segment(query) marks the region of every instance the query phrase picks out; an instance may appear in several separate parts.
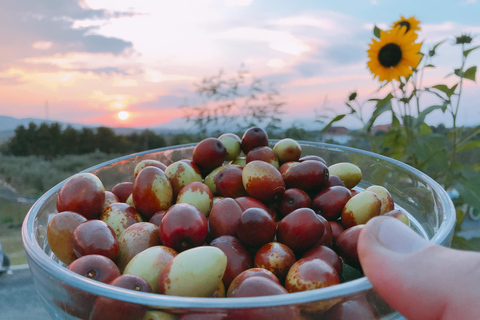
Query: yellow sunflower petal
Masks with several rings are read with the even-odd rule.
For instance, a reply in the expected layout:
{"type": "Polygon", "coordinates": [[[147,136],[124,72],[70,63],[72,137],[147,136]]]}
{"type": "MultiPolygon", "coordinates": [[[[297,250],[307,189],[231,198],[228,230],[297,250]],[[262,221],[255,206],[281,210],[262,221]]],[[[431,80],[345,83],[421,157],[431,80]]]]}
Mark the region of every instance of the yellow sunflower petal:
{"type": "Polygon", "coordinates": [[[391,81],[394,79],[398,80],[402,77],[407,77],[412,74],[414,68],[416,68],[421,58],[419,53],[422,43],[414,43],[416,36],[412,33],[405,33],[403,28],[397,26],[391,30],[381,32],[379,41],[373,39],[367,51],[369,59],[367,66],[376,79],[377,76],[380,81],[391,81]]]}
{"type": "Polygon", "coordinates": [[[415,37],[414,41],[418,36],[417,32],[421,30],[420,26],[420,21],[415,18],[414,16],[407,18],[403,16],[401,16],[401,18],[393,23],[392,25],[392,29],[396,27],[398,27],[403,30],[404,33],[413,35],[415,37]]]}

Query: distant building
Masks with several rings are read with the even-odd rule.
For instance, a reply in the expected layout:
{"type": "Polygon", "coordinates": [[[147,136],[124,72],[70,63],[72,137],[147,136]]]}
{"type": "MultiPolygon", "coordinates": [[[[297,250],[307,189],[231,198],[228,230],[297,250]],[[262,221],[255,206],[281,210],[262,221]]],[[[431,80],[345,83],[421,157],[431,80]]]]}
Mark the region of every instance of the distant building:
{"type": "Polygon", "coordinates": [[[353,138],[350,134],[350,130],[347,128],[343,126],[331,126],[324,132],[320,134],[319,139],[320,141],[330,143],[334,143],[344,145],[348,144],[349,141],[353,138]]]}
{"type": "Polygon", "coordinates": [[[387,132],[391,129],[391,125],[390,124],[386,124],[384,125],[377,125],[371,128],[371,134],[374,135],[378,133],[385,133],[387,132]]]}

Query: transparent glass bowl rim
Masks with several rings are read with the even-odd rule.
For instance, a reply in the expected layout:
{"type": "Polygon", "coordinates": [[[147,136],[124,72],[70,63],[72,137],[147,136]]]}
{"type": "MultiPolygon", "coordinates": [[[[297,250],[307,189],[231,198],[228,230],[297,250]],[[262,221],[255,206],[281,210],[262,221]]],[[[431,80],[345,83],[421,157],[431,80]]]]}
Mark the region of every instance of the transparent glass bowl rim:
{"type": "MultiPolygon", "coordinates": [[[[49,190],[36,201],[29,211],[22,226],[22,238],[26,254],[30,259],[53,278],[70,286],[92,293],[116,299],[145,305],[169,308],[216,309],[244,308],[249,307],[262,307],[297,304],[319,301],[350,295],[371,289],[372,285],[366,277],[361,278],[330,287],[307,291],[281,295],[238,298],[206,298],[171,296],[152,293],[143,293],[116,287],[83,277],[54,262],[42,249],[37,243],[34,230],[34,224],[37,214],[43,203],[63,186],[68,178],[49,190]]],[[[299,143],[339,151],[343,151],[377,158],[391,163],[408,171],[430,185],[432,189],[441,199],[445,213],[444,218],[438,230],[430,240],[433,244],[440,244],[448,237],[456,222],[454,206],[446,191],[434,180],[422,172],[400,161],[375,153],[355,148],[339,145],[306,141],[298,141],[299,143]]],[[[89,172],[116,162],[163,151],[178,149],[195,146],[195,143],[149,150],[124,156],[107,161],[86,169],[80,172],[89,172]]],[[[271,144],[277,140],[270,139],[271,144]]]]}

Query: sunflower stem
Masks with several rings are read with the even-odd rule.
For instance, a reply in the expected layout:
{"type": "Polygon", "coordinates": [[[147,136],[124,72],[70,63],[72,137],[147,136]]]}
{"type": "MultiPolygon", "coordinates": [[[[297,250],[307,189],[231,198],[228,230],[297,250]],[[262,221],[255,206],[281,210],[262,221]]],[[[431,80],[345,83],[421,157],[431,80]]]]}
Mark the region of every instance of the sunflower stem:
{"type": "Polygon", "coordinates": [[[457,127],[456,122],[458,114],[460,104],[460,100],[463,87],[464,73],[463,75],[466,60],[465,51],[465,44],[463,43],[461,44],[462,50],[462,62],[459,73],[460,80],[459,83],[459,89],[455,108],[451,111],[452,117],[452,122],[453,120],[452,127],[453,132],[452,143],[453,143],[451,156],[450,167],[453,166],[456,159],[457,149],[457,127]]]}

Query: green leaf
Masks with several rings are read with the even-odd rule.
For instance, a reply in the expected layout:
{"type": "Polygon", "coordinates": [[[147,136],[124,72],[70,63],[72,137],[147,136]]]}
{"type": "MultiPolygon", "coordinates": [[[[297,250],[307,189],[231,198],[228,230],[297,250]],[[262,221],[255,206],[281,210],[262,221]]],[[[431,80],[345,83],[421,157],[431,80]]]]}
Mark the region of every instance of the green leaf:
{"type": "Polygon", "coordinates": [[[468,240],[462,237],[458,236],[454,236],[452,240],[452,244],[451,247],[455,249],[463,250],[476,251],[480,251],[480,238],[472,238],[468,240]]]}
{"type": "Polygon", "coordinates": [[[340,276],[340,281],[341,283],[357,279],[362,277],[364,275],[359,270],[345,263],[343,263],[342,268],[342,272],[340,276]]]}
{"type": "Polygon", "coordinates": [[[447,102],[450,100],[446,99],[438,93],[434,91],[433,91],[429,88],[425,88],[425,91],[436,95],[439,98],[445,102],[447,102]]]}
{"type": "Polygon", "coordinates": [[[429,51],[429,56],[432,57],[436,54],[436,48],[440,45],[446,41],[447,40],[442,40],[442,41],[434,45],[434,47],[430,50],[429,51]]]}
{"type": "Polygon", "coordinates": [[[392,113],[392,117],[391,128],[392,130],[396,130],[400,129],[400,122],[398,118],[395,114],[396,113],[392,113]]]}
{"type": "Polygon", "coordinates": [[[344,103],[349,107],[350,111],[350,114],[356,113],[356,111],[349,103],[344,103]]]}
{"type": "Polygon", "coordinates": [[[372,114],[372,115],[369,120],[365,126],[365,131],[369,132],[375,121],[380,115],[387,111],[392,111],[392,105],[391,101],[393,97],[393,96],[390,92],[385,98],[381,99],[371,99],[368,101],[377,101],[377,103],[375,109],[372,114]]]}
{"type": "Polygon", "coordinates": [[[464,51],[463,53],[464,57],[466,57],[473,51],[479,48],[480,48],[480,46],[475,46],[477,47],[474,47],[464,51]]]}
{"type": "Polygon", "coordinates": [[[457,152],[461,152],[472,149],[476,148],[480,148],[480,140],[473,140],[475,141],[470,141],[464,144],[461,148],[457,148],[457,152]]]}
{"type": "Polygon", "coordinates": [[[476,76],[477,66],[472,66],[465,71],[463,75],[464,78],[467,79],[471,80],[475,82],[476,80],[475,81],[476,76]]]}
{"type": "Polygon", "coordinates": [[[443,84],[439,84],[439,85],[432,86],[432,88],[436,89],[445,93],[447,93],[449,90],[448,86],[443,84]]]}
{"type": "Polygon", "coordinates": [[[438,46],[439,46],[444,43],[447,39],[445,39],[441,41],[434,45],[433,50],[436,50],[438,46]]]}
{"type": "Polygon", "coordinates": [[[433,132],[432,131],[432,130],[430,126],[424,122],[422,122],[420,126],[420,133],[421,135],[425,135],[433,132]]]}
{"type": "Polygon", "coordinates": [[[463,223],[463,222],[465,218],[466,214],[463,209],[457,208],[456,209],[456,228],[460,228],[463,223]]]}
{"type": "Polygon", "coordinates": [[[321,131],[321,132],[325,132],[329,127],[331,127],[332,124],[341,120],[347,115],[345,114],[340,114],[342,115],[338,115],[327,124],[321,131]]]}
{"type": "Polygon", "coordinates": [[[425,68],[435,68],[435,65],[431,64],[428,64],[423,67],[425,68]]]}
{"type": "Polygon", "coordinates": [[[458,84],[453,85],[450,89],[447,85],[441,84],[433,86],[430,88],[436,89],[446,94],[449,99],[454,93],[458,84]]]}
{"type": "Polygon", "coordinates": [[[440,109],[444,110],[445,105],[433,105],[421,111],[418,115],[414,122],[414,127],[417,128],[424,122],[427,115],[436,110],[440,109]]]}
{"type": "Polygon", "coordinates": [[[373,33],[376,38],[380,38],[381,29],[379,29],[375,24],[373,31],[373,33]]]}
{"type": "Polygon", "coordinates": [[[466,203],[477,209],[480,209],[480,181],[473,177],[469,177],[469,179],[456,184],[454,186],[457,190],[462,198],[464,199],[466,203]]]}

